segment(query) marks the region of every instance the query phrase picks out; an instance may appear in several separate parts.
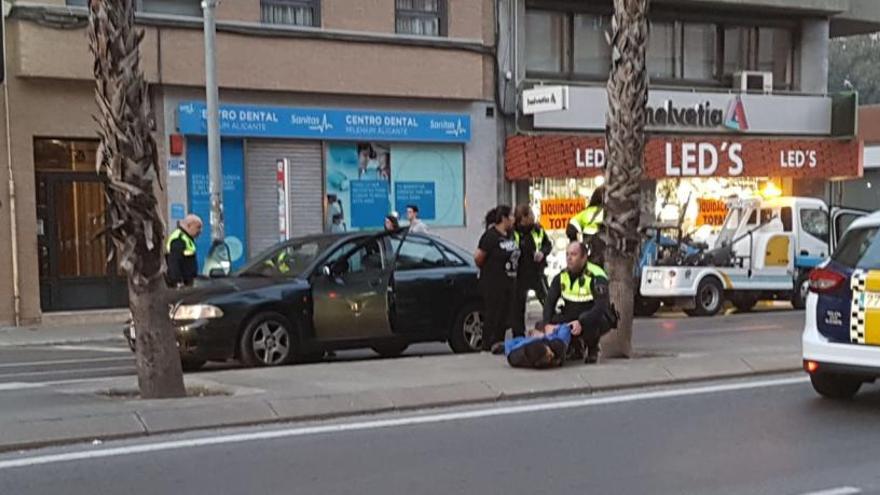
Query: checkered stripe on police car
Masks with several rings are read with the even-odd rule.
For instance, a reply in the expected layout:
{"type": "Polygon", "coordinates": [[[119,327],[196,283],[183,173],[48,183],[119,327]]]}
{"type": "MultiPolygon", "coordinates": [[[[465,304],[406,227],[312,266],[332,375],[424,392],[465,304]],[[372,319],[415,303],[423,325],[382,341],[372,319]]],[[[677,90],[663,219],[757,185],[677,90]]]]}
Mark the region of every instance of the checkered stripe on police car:
{"type": "Polygon", "coordinates": [[[857,344],[865,344],[865,333],[866,311],[865,305],[862,302],[866,290],[867,278],[867,272],[860,270],[856,270],[853,274],[851,279],[852,299],[850,320],[851,324],[850,332],[851,342],[857,344]]]}

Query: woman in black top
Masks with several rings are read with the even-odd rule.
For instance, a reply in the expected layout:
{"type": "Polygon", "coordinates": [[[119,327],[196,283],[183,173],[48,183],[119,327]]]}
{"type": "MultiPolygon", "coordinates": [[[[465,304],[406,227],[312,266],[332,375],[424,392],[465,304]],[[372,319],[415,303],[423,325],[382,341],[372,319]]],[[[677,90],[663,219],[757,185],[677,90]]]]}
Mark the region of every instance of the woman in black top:
{"type": "Polygon", "coordinates": [[[487,224],[491,225],[481,237],[474,258],[480,270],[480,287],[484,298],[485,316],[483,328],[482,351],[502,352],[505,331],[512,326],[513,306],[516,299],[516,282],[520,252],[513,235],[514,216],[510,206],[502,205],[487,214],[486,219],[487,224]]]}
{"type": "Polygon", "coordinates": [[[518,336],[525,335],[525,314],[529,290],[535,291],[536,296],[543,306],[547,293],[547,282],[543,272],[546,265],[546,257],[552,252],[552,244],[550,238],[540,225],[536,224],[535,216],[529,205],[525,204],[517,206],[515,213],[515,239],[518,243],[521,253],[517,281],[517,298],[515,307],[514,334],[518,336]]]}

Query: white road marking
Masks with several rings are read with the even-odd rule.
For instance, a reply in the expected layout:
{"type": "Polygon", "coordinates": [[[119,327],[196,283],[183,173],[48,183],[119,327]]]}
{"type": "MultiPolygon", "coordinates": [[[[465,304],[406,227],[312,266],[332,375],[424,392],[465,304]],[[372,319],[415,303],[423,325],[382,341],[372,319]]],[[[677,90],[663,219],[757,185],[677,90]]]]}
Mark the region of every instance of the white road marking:
{"type": "Polygon", "coordinates": [[[862,493],[862,490],[858,488],[849,486],[843,486],[819,491],[809,492],[801,495],[854,495],[862,493]]]}
{"type": "Polygon", "coordinates": [[[57,360],[36,361],[26,362],[16,362],[0,364],[0,369],[5,368],[28,367],[74,364],[81,364],[114,361],[133,361],[135,357],[104,357],[77,359],[57,360]]]}
{"type": "Polygon", "coordinates": [[[8,383],[0,383],[0,391],[7,391],[38,388],[45,386],[43,384],[39,383],[13,382],[8,383]]]}
{"type": "Polygon", "coordinates": [[[103,352],[108,353],[123,353],[132,354],[129,348],[121,347],[99,346],[81,345],[54,345],[50,348],[58,350],[81,351],[103,352]]]}
{"type": "Polygon", "coordinates": [[[718,384],[680,389],[654,391],[612,396],[487,408],[472,410],[410,416],[388,419],[292,428],[277,430],[231,434],[183,440],[178,440],[48,455],[41,455],[0,461],[0,471],[15,468],[31,467],[50,464],[148,453],[152,452],[195,448],[218,445],[315,435],[419,425],[532,413],[661,399],[784,386],[807,382],[807,377],[788,378],[727,384],[718,384]]]}
{"type": "Polygon", "coordinates": [[[66,374],[89,373],[103,372],[128,371],[134,370],[134,366],[115,366],[113,367],[91,368],[60,370],[29,372],[5,373],[0,373],[0,379],[19,378],[24,377],[66,374]]]}

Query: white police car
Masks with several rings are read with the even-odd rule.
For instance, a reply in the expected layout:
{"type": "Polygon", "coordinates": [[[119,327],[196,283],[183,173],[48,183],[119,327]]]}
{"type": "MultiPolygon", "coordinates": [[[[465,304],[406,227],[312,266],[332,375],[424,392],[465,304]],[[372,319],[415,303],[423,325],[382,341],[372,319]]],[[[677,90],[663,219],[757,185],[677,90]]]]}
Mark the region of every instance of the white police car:
{"type": "Polygon", "coordinates": [[[809,373],[814,389],[823,396],[838,399],[850,398],[856,394],[863,383],[875,381],[880,375],[880,212],[854,220],[840,241],[831,258],[812,271],[809,280],[810,293],[807,299],[805,328],[802,336],[804,368],[809,373]]]}

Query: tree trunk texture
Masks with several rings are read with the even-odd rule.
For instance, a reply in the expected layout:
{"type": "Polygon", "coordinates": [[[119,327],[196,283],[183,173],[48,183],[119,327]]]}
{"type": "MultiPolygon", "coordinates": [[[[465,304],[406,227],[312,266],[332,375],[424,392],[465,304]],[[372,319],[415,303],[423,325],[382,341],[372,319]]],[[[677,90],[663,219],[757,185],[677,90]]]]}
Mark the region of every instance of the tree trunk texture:
{"type": "Polygon", "coordinates": [[[606,129],[606,184],[605,213],[603,235],[607,244],[606,263],[611,280],[610,289],[612,302],[621,314],[618,328],[607,335],[603,342],[603,356],[608,357],[632,357],[632,331],[635,289],[634,271],[638,260],[640,241],[638,230],[642,210],[641,193],[645,139],[644,132],[648,92],[646,62],[649,0],[615,0],[610,43],[612,48],[612,67],[608,82],[609,106],[606,129]]]}
{"type": "Polygon", "coordinates": [[[100,144],[97,155],[97,172],[108,179],[105,191],[108,207],[109,223],[104,234],[111,238],[112,255],[128,278],[130,306],[137,334],[137,367],[141,398],[168,398],[186,396],[174,329],[171,324],[164,280],[165,268],[163,246],[165,229],[154,188],[159,187],[157,145],[152,134],[153,122],[147,85],[141,68],[139,47],[144,34],[134,26],[135,0],[89,0],[89,46],[94,58],[94,72],[96,83],[96,100],[99,112],[95,119],[99,127],[100,144]]]}

